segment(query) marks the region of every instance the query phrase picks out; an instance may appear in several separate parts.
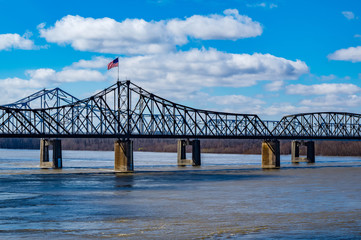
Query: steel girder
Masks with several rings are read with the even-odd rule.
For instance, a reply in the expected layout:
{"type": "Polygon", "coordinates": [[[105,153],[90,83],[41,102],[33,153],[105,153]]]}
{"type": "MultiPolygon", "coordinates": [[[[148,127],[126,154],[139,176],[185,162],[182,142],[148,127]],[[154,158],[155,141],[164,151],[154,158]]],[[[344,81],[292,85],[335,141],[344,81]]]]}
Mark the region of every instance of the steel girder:
{"type": "Polygon", "coordinates": [[[42,90],[28,97],[11,104],[0,106],[0,137],[55,137],[134,138],[212,138],[289,139],[361,139],[361,131],[360,114],[327,112],[317,113],[309,113],[285,116],[279,121],[262,121],[257,115],[249,114],[240,114],[219,112],[197,109],[178,104],[155,95],[128,81],[119,82],[90,97],[81,101],[60,89],[42,90]]]}
{"type": "Polygon", "coordinates": [[[10,137],[33,137],[46,136],[69,137],[117,137],[121,138],[138,137],[174,137],[205,138],[209,137],[232,138],[261,138],[272,134],[258,116],[250,114],[235,114],[201,110],[174,103],[148,92],[127,80],[126,82],[119,82],[87,99],[74,101],[75,98],[71,98],[71,102],[58,106],[60,101],[59,88],[52,96],[55,100],[56,104],[49,107],[43,105],[39,108],[31,108],[30,102],[45,96],[50,92],[41,91],[15,103],[0,107],[0,135],[10,137]]]}
{"type": "Polygon", "coordinates": [[[37,92],[29,96],[10,104],[3,105],[3,107],[22,109],[35,109],[40,108],[45,109],[43,108],[59,107],[64,105],[73,103],[80,100],[75,97],[59,88],[55,88],[50,90],[44,89],[37,92]]]}
{"type": "Polygon", "coordinates": [[[317,113],[306,113],[294,115],[284,116],[272,130],[272,134],[281,138],[304,139],[361,139],[361,115],[359,114],[342,112],[321,112],[317,113]]]}

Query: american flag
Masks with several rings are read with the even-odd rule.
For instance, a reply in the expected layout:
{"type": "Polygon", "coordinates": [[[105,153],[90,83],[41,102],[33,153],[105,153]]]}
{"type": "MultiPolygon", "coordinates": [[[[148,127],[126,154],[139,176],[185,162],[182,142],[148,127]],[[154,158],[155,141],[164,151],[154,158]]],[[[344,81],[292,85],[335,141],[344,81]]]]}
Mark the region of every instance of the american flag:
{"type": "Polygon", "coordinates": [[[118,67],[119,65],[118,58],[115,59],[108,64],[108,70],[109,70],[114,67],[118,67]]]}

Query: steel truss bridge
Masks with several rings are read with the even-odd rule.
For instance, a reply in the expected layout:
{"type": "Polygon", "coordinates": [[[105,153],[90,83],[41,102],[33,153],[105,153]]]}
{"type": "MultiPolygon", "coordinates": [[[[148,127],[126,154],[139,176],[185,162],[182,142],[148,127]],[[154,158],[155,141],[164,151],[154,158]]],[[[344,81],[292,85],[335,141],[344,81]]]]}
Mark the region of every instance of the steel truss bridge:
{"type": "Polygon", "coordinates": [[[23,138],[116,138],[120,139],[139,138],[181,138],[254,139],[328,139],[361,140],[361,114],[338,112],[305,113],[285,116],[279,121],[263,121],[255,114],[242,114],[219,112],[197,109],[178,104],[153,94],[128,81],[119,81],[106,89],[88,98],[81,100],[58,88],[50,90],[42,90],[33,94],[14,103],[0,106],[0,137],[23,138]]]}

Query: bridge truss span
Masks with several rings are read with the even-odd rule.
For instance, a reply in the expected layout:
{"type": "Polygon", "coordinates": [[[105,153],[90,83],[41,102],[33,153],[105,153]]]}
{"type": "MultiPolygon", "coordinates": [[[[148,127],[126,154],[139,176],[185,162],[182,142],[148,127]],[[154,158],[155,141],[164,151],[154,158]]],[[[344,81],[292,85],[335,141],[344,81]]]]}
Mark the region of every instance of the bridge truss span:
{"type": "Polygon", "coordinates": [[[294,140],[291,145],[292,162],[297,163],[303,161],[310,163],[315,163],[315,146],[313,140],[317,139],[334,140],[361,140],[361,114],[341,112],[329,112],[305,113],[285,116],[279,121],[263,121],[255,114],[241,114],[210,111],[188,107],[168,100],[153,94],[134,84],[129,81],[118,82],[86,99],[80,100],[60,89],[42,90],[14,103],[0,106],[0,137],[17,138],[41,138],[40,168],[62,168],[61,140],[53,138],[113,138],[117,139],[114,143],[114,171],[119,172],[133,172],[133,143],[132,138],[178,138],[177,150],[178,154],[178,165],[191,164],[198,167],[201,163],[200,139],[204,138],[225,139],[262,139],[262,168],[280,168],[280,139],[287,139],[294,140]],[[299,146],[307,146],[307,158],[299,157],[299,146]],[[186,145],[192,145],[192,159],[186,159],[186,145]],[[50,163],[49,151],[53,146],[53,157],[50,163]]]}
{"type": "Polygon", "coordinates": [[[135,85],[130,87],[132,96],[130,98],[131,102],[130,111],[130,131],[133,136],[151,137],[155,135],[158,136],[173,136],[184,137],[207,138],[261,138],[272,135],[271,133],[260,118],[256,115],[248,114],[242,114],[226,113],[196,109],[175,103],[150,93],[135,85]]]}
{"type": "Polygon", "coordinates": [[[272,133],[257,115],[225,113],[197,109],[178,104],[157,96],[128,81],[119,82],[85,100],[79,100],[61,90],[54,91],[40,91],[13,104],[4,105],[0,107],[0,136],[5,137],[70,137],[119,138],[145,138],[149,137],[180,138],[267,138],[272,137],[272,133]],[[42,106],[38,108],[31,108],[31,103],[50,95],[51,100],[56,96],[57,101],[52,105],[42,106]],[[61,99],[65,105],[58,106],[61,99]]]}
{"type": "Polygon", "coordinates": [[[207,138],[260,139],[270,140],[275,139],[328,139],[361,140],[361,114],[341,112],[329,112],[307,113],[284,116],[280,121],[263,121],[255,114],[241,114],[210,111],[193,108],[178,104],[153,94],[134,84],[129,81],[119,81],[111,86],[86,99],[80,100],[60,89],[46,90],[45,89],[11,104],[0,106],[0,137],[57,138],[84,138],[88,137],[95,138],[116,138],[120,139],[139,138],[207,138]]]}
{"type": "Polygon", "coordinates": [[[336,139],[359,140],[361,139],[361,114],[342,112],[318,112],[314,113],[307,113],[284,116],[276,125],[272,130],[272,134],[280,139],[336,139]]]}

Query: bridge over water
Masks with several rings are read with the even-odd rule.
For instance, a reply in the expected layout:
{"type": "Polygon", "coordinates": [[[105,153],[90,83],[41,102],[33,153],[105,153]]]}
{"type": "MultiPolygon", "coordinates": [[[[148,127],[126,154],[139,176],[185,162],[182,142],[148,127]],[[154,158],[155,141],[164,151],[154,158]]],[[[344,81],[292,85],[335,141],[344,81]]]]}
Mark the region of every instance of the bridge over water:
{"type": "Polygon", "coordinates": [[[194,108],[178,104],[151,93],[129,81],[119,81],[113,85],[88,98],[81,100],[58,88],[50,90],[42,90],[11,104],[0,106],[0,137],[7,138],[41,138],[41,152],[40,157],[41,167],[50,167],[61,168],[61,138],[112,138],[116,139],[114,146],[115,156],[115,170],[123,172],[133,171],[133,138],[178,138],[178,165],[190,164],[201,165],[200,144],[200,139],[263,139],[262,148],[262,167],[267,168],[278,168],[280,164],[279,139],[298,140],[292,142],[292,162],[302,161],[315,162],[314,140],[361,140],[361,131],[360,114],[341,112],[328,112],[306,113],[285,116],[279,121],[265,121],[253,114],[242,114],[211,111],[194,108]],[[192,160],[185,159],[185,149],[188,144],[192,144],[192,160]],[[299,158],[299,148],[302,144],[307,147],[307,158],[299,158]],[[49,156],[49,148],[53,148],[52,162],[49,156]]]}

